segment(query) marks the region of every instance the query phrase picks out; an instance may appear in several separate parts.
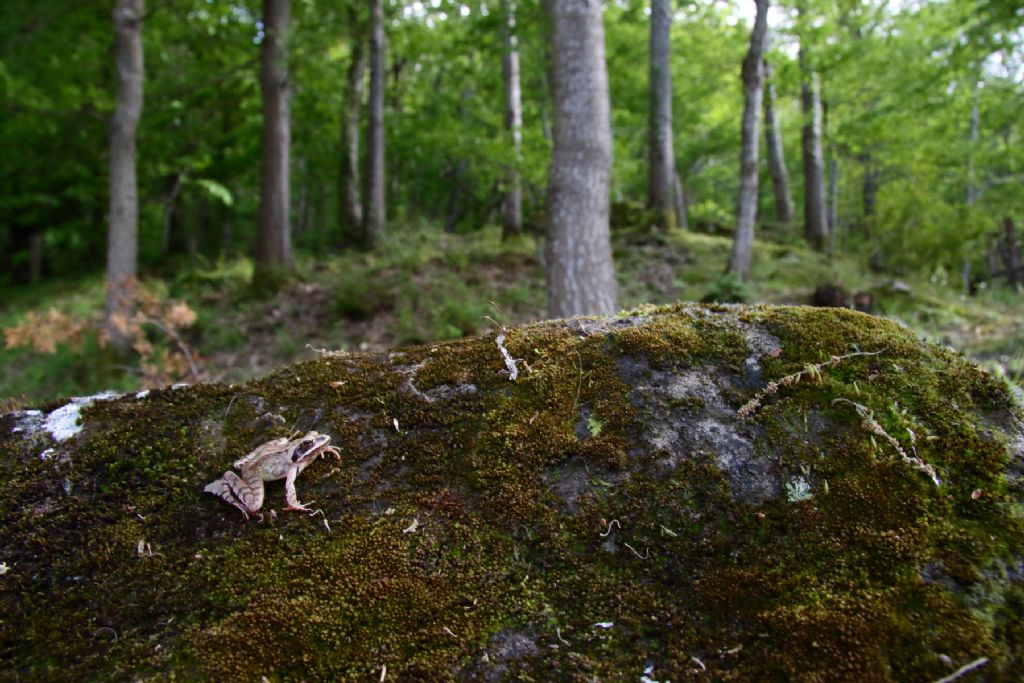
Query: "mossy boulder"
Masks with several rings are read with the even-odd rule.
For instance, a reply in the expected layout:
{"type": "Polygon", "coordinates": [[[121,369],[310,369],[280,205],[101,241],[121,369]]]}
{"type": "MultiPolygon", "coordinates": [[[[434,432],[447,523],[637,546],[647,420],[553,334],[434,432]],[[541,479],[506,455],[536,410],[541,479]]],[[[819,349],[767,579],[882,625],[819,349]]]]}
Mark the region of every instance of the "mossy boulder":
{"type": "MultiPolygon", "coordinates": [[[[519,374],[513,381],[494,335],[384,354],[331,354],[240,386],[204,385],[50,406],[0,417],[0,678],[8,680],[641,680],[934,681],[973,661],[983,681],[1019,681],[1024,665],[1024,421],[1007,388],[957,354],[926,344],[893,322],[845,310],[681,305],[637,310],[619,317],[546,322],[508,330],[503,339],[519,374]],[[323,514],[282,513],[260,525],[202,490],[237,458],[294,427],[329,433],[344,457],[315,462],[298,480],[299,495],[323,514]]],[[[270,482],[264,512],[284,507],[283,485],[270,482]]]]}

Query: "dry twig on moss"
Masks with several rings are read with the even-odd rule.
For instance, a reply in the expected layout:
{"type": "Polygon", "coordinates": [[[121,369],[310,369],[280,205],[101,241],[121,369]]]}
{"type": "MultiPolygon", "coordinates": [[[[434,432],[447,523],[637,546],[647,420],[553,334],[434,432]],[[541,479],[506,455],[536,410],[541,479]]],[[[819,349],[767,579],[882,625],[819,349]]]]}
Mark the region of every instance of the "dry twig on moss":
{"type": "Polygon", "coordinates": [[[832,403],[845,403],[851,405],[862,419],[862,425],[865,430],[886,440],[897,452],[903,461],[918,470],[927,474],[936,486],[940,487],[941,483],[934,468],[917,456],[909,456],[899,441],[886,432],[884,428],[874,419],[872,411],[865,406],[845,398],[835,398],[832,403]]]}
{"type": "Polygon", "coordinates": [[[840,356],[833,356],[827,361],[816,364],[809,364],[802,370],[771,382],[738,410],[736,415],[741,419],[746,419],[751,415],[761,406],[764,399],[776,393],[783,387],[795,385],[805,376],[819,378],[823,368],[836,365],[844,360],[854,357],[880,355],[888,350],[884,349],[875,352],[853,352],[840,356]]]}

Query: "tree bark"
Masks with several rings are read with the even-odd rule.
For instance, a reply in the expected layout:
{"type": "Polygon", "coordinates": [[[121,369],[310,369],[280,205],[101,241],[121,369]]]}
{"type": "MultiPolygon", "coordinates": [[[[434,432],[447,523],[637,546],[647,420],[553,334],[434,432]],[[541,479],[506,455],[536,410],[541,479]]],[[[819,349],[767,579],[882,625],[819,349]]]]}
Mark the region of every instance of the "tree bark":
{"type": "Polygon", "coordinates": [[[674,171],[673,190],[675,209],[678,220],[677,227],[683,230],[688,229],[687,203],[688,205],[686,191],[681,181],[678,169],[674,171]]]}
{"type": "Polygon", "coordinates": [[[359,31],[356,28],[356,13],[352,12],[350,16],[353,28],[351,42],[352,50],[347,79],[346,100],[341,125],[341,146],[342,150],[339,195],[338,220],[340,228],[348,237],[360,229],[363,223],[363,207],[361,195],[360,152],[360,126],[367,62],[365,47],[359,31]]]}
{"type": "Polygon", "coordinates": [[[784,149],[780,127],[775,114],[776,91],[773,78],[773,69],[768,62],[764,61],[765,92],[764,97],[764,112],[766,147],[774,194],[776,217],[780,223],[788,224],[794,219],[794,208],[784,154],[784,149]]]}
{"type": "Polygon", "coordinates": [[[865,224],[869,223],[875,213],[877,204],[877,194],[879,186],[879,173],[874,162],[874,155],[869,151],[862,154],[860,158],[863,168],[862,201],[865,224]]]}
{"type": "Polygon", "coordinates": [[[520,77],[520,65],[514,0],[505,0],[503,4],[505,9],[504,32],[505,50],[503,54],[503,76],[505,95],[505,128],[511,134],[515,164],[506,171],[506,189],[503,205],[503,240],[522,233],[522,190],[518,167],[521,162],[522,152],[522,111],[520,77]]]}
{"type": "Polygon", "coordinates": [[[744,86],[744,109],[741,129],[740,190],[737,224],[728,271],[745,280],[749,274],[752,257],[758,198],[758,167],[759,133],[758,126],[761,109],[764,79],[763,56],[767,46],[767,14],[770,0],[756,0],[756,17],[750,40],[750,45],[742,66],[742,78],[744,86]]]}
{"type": "Polygon", "coordinates": [[[827,246],[828,230],[825,195],[822,138],[822,114],[817,73],[812,72],[808,62],[805,45],[801,44],[799,58],[802,77],[802,106],[804,117],[802,136],[802,151],[805,189],[804,196],[804,231],[806,240],[814,249],[823,250],[827,246]]]}
{"type": "Polygon", "coordinates": [[[828,228],[827,251],[831,253],[835,250],[837,240],[839,236],[839,178],[840,172],[835,147],[830,145],[829,163],[828,212],[828,228]]]}
{"type": "Polygon", "coordinates": [[[671,0],[651,0],[651,10],[649,52],[649,147],[648,206],[658,217],[661,227],[670,230],[677,226],[674,198],[674,181],[675,169],[672,126],[672,93],[670,59],[671,0]]]}
{"type": "Polygon", "coordinates": [[[136,170],[136,138],[143,102],[143,84],[144,70],[142,36],[144,0],[118,0],[113,14],[117,86],[116,103],[110,133],[109,226],[106,281],[107,286],[105,328],[109,340],[119,351],[127,351],[131,343],[123,325],[136,309],[134,288],[137,271],[138,192],[136,170]]]}
{"type": "Polygon", "coordinates": [[[382,0],[370,0],[370,82],[369,103],[366,208],[364,217],[363,244],[364,249],[373,249],[383,234],[386,214],[385,195],[385,138],[384,119],[386,76],[386,39],[384,28],[382,0]]]}
{"type": "Polygon", "coordinates": [[[262,153],[261,190],[258,220],[258,237],[256,255],[257,266],[286,269],[291,267],[292,257],[290,226],[290,116],[287,45],[290,17],[290,0],[263,0],[264,37],[261,47],[260,83],[262,98],[262,153]]]}
{"type": "Polygon", "coordinates": [[[976,179],[974,156],[979,135],[980,123],[980,102],[981,88],[976,80],[974,86],[972,107],[970,117],[967,164],[967,174],[966,203],[969,208],[976,204],[979,194],[976,179]]]}
{"type": "Polygon", "coordinates": [[[614,313],[618,307],[609,235],[609,189],[612,155],[610,109],[601,3],[590,0],[544,0],[551,29],[551,79],[554,113],[554,138],[547,197],[548,238],[546,248],[549,312],[556,317],[614,313]]]}

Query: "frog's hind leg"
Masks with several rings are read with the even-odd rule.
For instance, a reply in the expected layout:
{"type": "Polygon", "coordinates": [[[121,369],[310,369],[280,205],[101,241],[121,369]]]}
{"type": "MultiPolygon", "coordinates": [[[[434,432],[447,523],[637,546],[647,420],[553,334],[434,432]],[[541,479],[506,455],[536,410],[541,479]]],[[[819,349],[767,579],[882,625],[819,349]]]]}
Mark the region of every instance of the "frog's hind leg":
{"type": "Polygon", "coordinates": [[[246,480],[240,477],[231,471],[226,471],[222,477],[206,486],[204,491],[218,496],[241,511],[246,520],[252,514],[262,519],[262,515],[259,511],[264,497],[264,485],[257,472],[254,478],[251,474],[246,480]]]}

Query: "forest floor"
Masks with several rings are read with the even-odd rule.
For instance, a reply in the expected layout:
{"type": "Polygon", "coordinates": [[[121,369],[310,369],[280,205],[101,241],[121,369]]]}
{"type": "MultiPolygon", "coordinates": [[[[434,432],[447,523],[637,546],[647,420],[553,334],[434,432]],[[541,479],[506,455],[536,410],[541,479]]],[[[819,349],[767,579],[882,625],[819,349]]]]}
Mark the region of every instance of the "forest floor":
{"type": "MultiPolygon", "coordinates": [[[[203,381],[241,382],[292,362],[314,358],[319,350],[375,351],[481,333],[498,324],[513,325],[545,317],[546,301],[543,273],[535,240],[528,237],[502,244],[497,228],[466,235],[450,235],[425,227],[394,234],[373,254],[339,252],[316,257],[298,255],[297,277],[270,298],[253,295],[251,262],[244,258],[181,269],[176,278],[146,280],[147,287],[160,296],[185,301],[197,314],[196,322],[183,339],[196,352],[203,381]]],[[[820,255],[798,243],[758,242],[751,282],[743,284],[721,276],[731,248],[731,238],[690,232],[665,235],[646,232],[613,234],[621,309],[645,303],[710,300],[781,304],[809,304],[816,285],[838,284],[850,292],[871,292],[874,313],[899,319],[924,339],[959,350],[1018,387],[1024,386],[1024,296],[1006,289],[985,290],[968,298],[940,272],[927,279],[871,273],[858,258],[820,255]]],[[[144,382],[138,372],[127,366],[95,361],[99,349],[94,336],[76,345],[61,344],[47,355],[24,347],[0,349],[0,408],[109,389],[134,390],[144,382]]],[[[102,309],[103,284],[99,278],[56,283],[34,288],[8,289],[0,298],[0,329],[10,329],[34,310],[39,316],[54,308],[71,321],[95,324],[102,309]]],[[[152,333],[154,344],[166,343],[159,332],[152,333]]]]}

